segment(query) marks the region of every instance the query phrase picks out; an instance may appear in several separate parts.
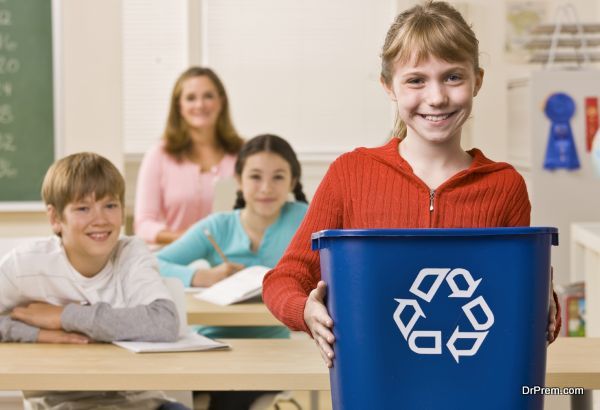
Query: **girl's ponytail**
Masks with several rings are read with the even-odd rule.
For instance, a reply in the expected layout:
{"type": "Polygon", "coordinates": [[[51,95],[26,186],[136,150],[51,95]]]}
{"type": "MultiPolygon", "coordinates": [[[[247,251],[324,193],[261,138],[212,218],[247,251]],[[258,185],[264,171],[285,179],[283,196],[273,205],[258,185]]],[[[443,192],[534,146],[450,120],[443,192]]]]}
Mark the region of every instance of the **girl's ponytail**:
{"type": "Polygon", "coordinates": [[[300,181],[297,181],[297,182],[294,188],[293,193],[296,200],[297,201],[301,202],[308,203],[308,202],[304,193],[302,185],[300,181]]]}
{"type": "Polygon", "coordinates": [[[396,138],[403,139],[406,137],[407,131],[407,126],[397,113],[396,112],[396,117],[394,123],[394,127],[391,133],[391,137],[396,138]]]}

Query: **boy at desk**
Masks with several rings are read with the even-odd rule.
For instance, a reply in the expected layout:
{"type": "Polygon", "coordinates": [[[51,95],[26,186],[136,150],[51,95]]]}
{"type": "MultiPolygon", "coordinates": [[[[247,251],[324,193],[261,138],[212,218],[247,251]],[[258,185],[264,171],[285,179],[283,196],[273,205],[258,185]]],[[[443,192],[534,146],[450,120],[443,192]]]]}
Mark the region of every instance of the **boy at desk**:
{"type": "MultiPolygon", "coordinates": [[[[47,172],[42,185],[42,195],[54,235],[12,250],[0,262],[0,342],[70,343],[83,344],[94,341],[107,342],[122,340],[168,342],[177,340],[179,325],[177,310],[168,290],[160,278],[154,258],[141,240],[130,237],[119,237],[122,224],[125,182],[116,167],[106,159],[94,153],[78,153],[66,157],[54,163],[47,172]]],[[[186,408],[168,400],[162,392],[24,392],[25,407],[32,409],[143,408],[165,409],[186,408]]]]}

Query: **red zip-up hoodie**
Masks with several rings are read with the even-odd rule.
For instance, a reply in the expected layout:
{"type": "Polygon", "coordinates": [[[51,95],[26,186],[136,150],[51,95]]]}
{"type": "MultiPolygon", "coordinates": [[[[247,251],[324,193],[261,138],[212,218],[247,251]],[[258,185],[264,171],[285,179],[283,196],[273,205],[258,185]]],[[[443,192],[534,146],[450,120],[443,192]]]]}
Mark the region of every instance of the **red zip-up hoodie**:
{"type": "MultiPolygon", "coordinates": [[[[398,148],[400,140],[394,137],[386,145],[375,148],[359,148],[341,156],[333,162],[317,190],[303,221],[278,265],[266,275],[263,284],[263,300],[274,315],[291,329],[310,332],[304,321],[303,314],[307,296],[321,278],[319,253],[311,250],[311,233],[326,229],[429,228],[468,228],[529,226],[531,207],[523,178],[510,164],[488,160],[478,148],[467,151],[473,158],[470,167],[454,175],[433,191],[413,173],[411,166],[400,156],[398,148]]],[[[556,336],[560,328],[560,316],[557,312],[556,336]]]]}

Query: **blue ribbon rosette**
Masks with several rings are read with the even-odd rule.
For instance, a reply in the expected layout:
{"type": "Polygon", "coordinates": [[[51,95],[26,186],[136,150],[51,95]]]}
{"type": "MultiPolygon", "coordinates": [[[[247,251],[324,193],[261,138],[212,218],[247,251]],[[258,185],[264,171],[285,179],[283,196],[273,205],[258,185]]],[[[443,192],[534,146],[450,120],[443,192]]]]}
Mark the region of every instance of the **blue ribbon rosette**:
{"type": "Polygon", "coordinates": [[[546,115],[551,121],[551,125],[544,163],[544,169],[553,170],[561,168],[572,170],[580,168],[580,165],[570,124],[570,118],[575,114],[575,102],[570,96],[564,93],[554,93],[547,99],[544,111],[546,115]]]}

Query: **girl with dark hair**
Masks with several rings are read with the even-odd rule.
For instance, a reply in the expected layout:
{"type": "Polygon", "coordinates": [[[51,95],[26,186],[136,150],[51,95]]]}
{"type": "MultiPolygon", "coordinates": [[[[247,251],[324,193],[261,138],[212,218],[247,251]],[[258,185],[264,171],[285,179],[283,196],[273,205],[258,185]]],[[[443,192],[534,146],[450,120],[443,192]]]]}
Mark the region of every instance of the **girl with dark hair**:
{"type": "MultiPolygon", "coordinates": [[[[307,209],[306,198],[302,191],[300,165],[295,153],[289,144],[278,136],[265,134],[253,138],[242,147],[235,164],[235,175],[239,188],[233,211],[213,214],[195,224],[180,238],[164,248],[157,254],[161,276],[178,277],[187,286],[208,287],[247,266],[259,265],[272,267],[276,265],[301,222],[307,209]],[[208,231],[221,248],[228,262],[223,261],[207,238],[208,231]],[[190,264],[199,259],[205,259],[211,267],[197,268],[190,264]],[[294,193],[296,201],[288,202],[289,193],[294,193]]],[[[213,338],[289,338],[289,330],[283,326],[256,326],[232,327],[202,327],[198,329],[200,333],[213,338]]],[[[194,397],[209,393],[211,410],[249,409],[253,402],[268,392],[252,391],[196,392],[194,397]]]]}
{"type": "MultiPolygon", "coordinates": [[[[260,265],[271,267],[276,265],[301,222],[307,209],[306,198],[302,191],[300,164],[291,146],[283,139],[274,135],[265,134],[253,138],[244,145],[235,164],[235,177],[239,186],[238,196],[233,211],[217,213],[205,218],[194,225],[179,239],[161,250],[158,255],[160,271],[163,276],[176,277],[183,281],[185,286],[208,287],[247,266],[260,265]],[[222,249],[229,262],[223,261],[207,237],[206,232],[210,233],[222,249]],[[199,259],[204,259],[210,264],[209,268],[196,268],[187,265],[199,259]],[[296,201],[288,202],[289,193],[294,193],[296,201]]],[[[204,328],[200,331],[207,336],[224,338],[245,337],[277,338],[289,336],[288,330],[282,326],[242,327],[204,328]]]]}
{"type": "MultiPolygon", "coordinates": [[[[295,182],[293,192],[296,201],[307,203],[300,180],[301,174],[301,167],[296,155],[292,148],[286,140],[275,135],[269,134],[264,134],[256,137],[243,146],[235,165],[235,172],[236,176],[241,176],[246,163],[246,159],[251,155],[264,152],[277,154],[289,164],[292,178],[295,182]]],[[[238,190],[234,209],[240,209],[245,207],[246,205],[242,191],[238,190]]]]}
{"type": "Polygon", "coordinates": [[[146,153],[141,165],[138,177],[135,208],[135,233],[149,243],[167,244],[178,238],[186,229],[212,211],[214,182],[218,179],[232,177],[236,156],[243,143],[232,123],[228,98],[223,84],[214,71],[205,67],[191,67],[179,76],[175,84],[171,96],[169,112],[162,141],[146,153]]]}

